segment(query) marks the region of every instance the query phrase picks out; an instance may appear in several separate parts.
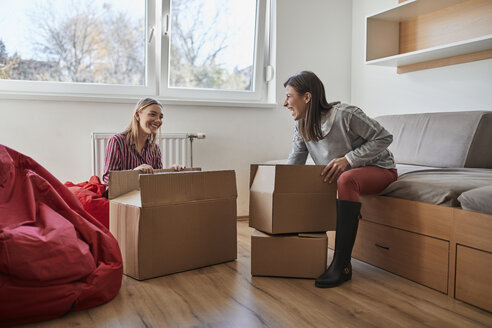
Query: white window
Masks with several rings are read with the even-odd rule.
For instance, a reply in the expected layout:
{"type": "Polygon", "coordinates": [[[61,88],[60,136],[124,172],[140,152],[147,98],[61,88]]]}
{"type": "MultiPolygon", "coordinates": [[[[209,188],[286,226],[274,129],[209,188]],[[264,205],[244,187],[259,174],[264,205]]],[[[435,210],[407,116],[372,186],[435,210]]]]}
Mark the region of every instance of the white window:
{"type": "Polygon", "coordinates": [[[18,93],[46,95],[111,96],[156,96],[162,99],[183,99],[231,101],[265,101],[267,90],[265,73],[269,67],[269,0],[38,0],[17,0],[0,2],[0,19],[2,26],[0,33],[0,93],[18,93]]]}
{"type": "Polygon", "coordinates": [[[4,91],[49,94],[107,94],[118,95],[156,93],[155,77],[150,69],[155,61],[155,46],[145,43],[147,24],[155,24],[151,15],[146,15],[145,1],[119,0],[37,0],[17,0],[0,2],[0,20],[3,26],[0,32],[0,90],[4,91]]]}

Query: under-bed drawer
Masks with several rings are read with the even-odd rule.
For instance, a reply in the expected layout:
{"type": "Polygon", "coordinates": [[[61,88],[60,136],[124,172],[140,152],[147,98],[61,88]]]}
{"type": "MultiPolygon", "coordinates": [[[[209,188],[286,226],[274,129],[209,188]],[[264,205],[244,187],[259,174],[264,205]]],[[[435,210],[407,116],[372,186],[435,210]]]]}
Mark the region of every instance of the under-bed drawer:
{"type": "Polygon", "coordinates": [[[492,240],[490,237],[492,230],[492,215],[459,209],[454,209],[454,216],[456,224],[455,230],[456,238],[456,243],[469,246],[475,248],[490,252],[492,252],[492,240]]]}
{"type": "Polygon", "coordinates": [[[378,196],[373,195],[361,197],[362,207],[361,211],[363,219],[376,223],[401,229],[407,231],[413,232],[449,241],[451,237],[453,212],[453,208],[445,206],[437,205],[385,196],[378,196]]]}
{"type": "Polygon", "coordinates": [[[368,263],[445,293],[447,293],[449,242],[438,239],[382,225],[364,220],[360,220],[359,231],[352,256],[368,263]]]}
{"type": "Polygon", "coordinates": [[[492,312],[492,253],[487,252],[459,245],[457,247],[456,277],[455,297],[461,300],[492,312]]]}

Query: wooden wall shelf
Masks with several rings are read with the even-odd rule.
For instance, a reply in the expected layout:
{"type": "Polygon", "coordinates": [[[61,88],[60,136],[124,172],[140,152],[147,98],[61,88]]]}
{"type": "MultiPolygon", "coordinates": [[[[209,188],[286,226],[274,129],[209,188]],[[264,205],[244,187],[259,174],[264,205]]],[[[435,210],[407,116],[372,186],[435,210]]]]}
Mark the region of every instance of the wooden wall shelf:
{"type": "Polygon", "coordinates": [[[400,73],[484,59],[492,58],[492,0],[407,0],[388,10],[366,17],[366,64],[398,67],[398,73],[400,73]]]}

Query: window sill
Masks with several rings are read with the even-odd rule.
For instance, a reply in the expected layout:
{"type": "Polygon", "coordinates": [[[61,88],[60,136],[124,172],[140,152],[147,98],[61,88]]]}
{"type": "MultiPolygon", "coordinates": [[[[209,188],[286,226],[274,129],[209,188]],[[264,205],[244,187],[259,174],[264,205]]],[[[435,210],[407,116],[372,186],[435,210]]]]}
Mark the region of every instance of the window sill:
{"type": "MultiPolygon", "coordinates": [[[[27,100],[73,102],[89,102],[112,103],[129,103],[134,104],[141,98],[137,96],[122,96],[100,95],[76,95],[46,94],[24,93],[12,93],[0,92],[0,100],[27,100]]],[[[276,108],[278,104],[269,102],[256,102],[252,101],[248,102],[242,101],[231,101],[209,100],[189,100],[171,99],[153,96],[157,99],[164,105],[177,106],[186,106],[193,107],[197,106],[202,107],[231,107],[254,108],[276,108]]]]}

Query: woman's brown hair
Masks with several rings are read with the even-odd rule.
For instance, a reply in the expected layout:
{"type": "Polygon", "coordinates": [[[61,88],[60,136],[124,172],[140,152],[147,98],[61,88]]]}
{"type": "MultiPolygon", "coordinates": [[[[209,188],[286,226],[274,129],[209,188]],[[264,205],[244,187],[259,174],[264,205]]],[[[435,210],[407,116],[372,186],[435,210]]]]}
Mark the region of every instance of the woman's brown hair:
{"type": "Polygon", "coordinates": [[[288,85],[295,89],[298,94],[303,95],[307,92],[311,92],[311,101],[306,105],[308,106],[305,117],[300,119],[298,125],[299,131],[305,141],[318,141],[323,139],[321,128],[321,113],[329,110],[341,102],[336,102],[328,103],[326,99],[325,90],[322,82],[313,72],[307,71],[303,71],[288,78],[284,84],[284,88],[288,85]]]}

